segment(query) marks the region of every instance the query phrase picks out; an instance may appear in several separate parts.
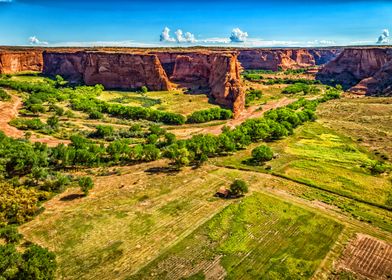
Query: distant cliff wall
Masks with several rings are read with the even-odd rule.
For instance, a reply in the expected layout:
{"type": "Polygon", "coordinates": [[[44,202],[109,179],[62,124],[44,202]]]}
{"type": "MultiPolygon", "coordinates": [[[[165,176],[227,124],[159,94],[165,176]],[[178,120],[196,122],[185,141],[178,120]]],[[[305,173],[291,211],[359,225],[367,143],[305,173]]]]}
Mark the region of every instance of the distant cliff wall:
{"type": "Polygon", "coordinates": [[[43,63],[42,51],[38,51],[34,50],[30,51],[28,50],[20,51],[16,51],[0,50],[0,74],[12,74],[20,72],[29,71],[42,71],[43,63]]]}
{"type": "Polygon", "coordinates": [[[328,84],[341,84],[344,89],[356,94],[369,95],[391,95],[392,89],[392,48],[347,48],[335,59],[327,64],[317,75],[317,79],[328,84]]]}

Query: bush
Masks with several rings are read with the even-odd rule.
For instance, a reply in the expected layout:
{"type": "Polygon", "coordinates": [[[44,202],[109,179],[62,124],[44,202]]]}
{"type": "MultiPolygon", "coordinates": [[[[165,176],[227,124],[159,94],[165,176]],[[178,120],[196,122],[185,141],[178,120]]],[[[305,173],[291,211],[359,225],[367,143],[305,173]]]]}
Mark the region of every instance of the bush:
{"type": "Polygon", "coordinates": [[[142,94],[143,93],[147,93],[148,92],[148,88],[146,86],[142,86],[140,90],[142,94]]]}
{"type": "Polygon", "coordinates": [[[94,186],[93,179],[92,181],[91,177],[81,177],[78,183],[82,192],[83,192],[85,196],[87,196],[89,192],[94,186]]]}
{"type": "Polygon", "coordinates": [[[229,119],[233,117],[233,115],[232,111],[226,109],[216,108],[212,108],[210,109],[197,111],[192,113],[188,118],[187,123],[201,123],[208,122],[214,120],[225,120],[229,119]]]}
{"type": "Polygon", "coordinates": [[[0,101],[8,101],[12,98],[11,97],[4,89],[0,88],[0,101]]]}
{"type": "Polygon", "coordinates": [[[261,90],[250,89],[246,94],[245,105],[248,106],[249,106],[252,101],[259,99],[262,97],[262,93],[261,90]]]}
{"type": "Polygon", "coordinates": [[[268,146],[264,145],[257,147],[256,148],[252,150],[252,160],[255,162],[263,162],[271,160],[273,157],[273,151],[268,146]]]}
{"type": "Polygon", "coordinates": [[[242,180],[238,180],[237,178],[230,186],[229,191],[231,196],[241,196],[246,193],[248,192],[248,186],[246,182],[242,180]]]}

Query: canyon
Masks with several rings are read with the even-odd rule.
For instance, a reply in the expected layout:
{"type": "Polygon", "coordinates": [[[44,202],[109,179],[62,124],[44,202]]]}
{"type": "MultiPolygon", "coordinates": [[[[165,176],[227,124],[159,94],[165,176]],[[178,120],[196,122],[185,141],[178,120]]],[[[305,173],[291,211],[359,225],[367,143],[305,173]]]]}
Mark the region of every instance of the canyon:
{"type": "Polygon", "coordinates": [[[392,49],[379,47],[367,48],[320,48],[308,49],[304,48],[282,49],[250,49],[194,48],[186,49],[180,48],[158,49],[114,48],[83,49],[79,48],[0,48],[0,73],[9,74],[27,71],[42,71],[44,75],[49,76],[61,75],[71,83],[91,85],[102,84],[108,89],[118,89],[122,90],[135,89],[145,86],[154,91],[166,91],[178,88],[185,88],[187,93],[201,93],[206,94],[219,105],[232,109],[237,117],[244,110],[245,94],[239,73],[244,69],[285,70],[321,66],[315,77],[324,83],[331,84],[341,84],[346,91],[362,95],[391,95],[392,89],[392,49]]]}
{"type": "Polygon", "coordinates": [[[376,96],[392,96],[392,48],[347,48],[337,57],[326,65],[317,73],[316,78],[324,83],[333,85],[340,84],[346,90],[354,94],[376,96]]]}

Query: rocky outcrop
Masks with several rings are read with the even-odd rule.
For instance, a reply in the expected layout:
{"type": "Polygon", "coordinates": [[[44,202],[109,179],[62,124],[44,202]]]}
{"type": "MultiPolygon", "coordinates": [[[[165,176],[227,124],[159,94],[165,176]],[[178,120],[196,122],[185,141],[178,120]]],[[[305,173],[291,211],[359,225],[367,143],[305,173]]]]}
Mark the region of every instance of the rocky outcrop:
{"type": "Polygon", "coordinates": [[[151,90],[171,90],[171,85],[167,76],[158,59],[155,55],[147,54],[125,53],[92,52],[84,51],[79,52],[44,52],[44,67],[43,74],[51,76],[60,75],[72,83],[82,83],[89,85],[101,84],[108,89],[134,89],[146,86],[151,90]]]}
{"type": "Polygon", "coordinates": [[[241,66],[237,58],[237,54],[215,54],[211,56],[211,69],[209,79],[209,86],[211,89],[210,95],[215,99],[217,103],[229,107],[233,110],[235,116],[237,116],[245,109],[245,91],[244,91],[240,76],[240,70],[241,66]]]}
{"type": "MultiPolygon", "coordinates": [[[[191,52],[171,53],[170,57],[170,63],[174,64],[170,80],[176,83],[194,88],[198,88],[201,92],[206,92],[214,99],[216,103],[232,109],[235,115],[241,114],[245,107],[245,93],[241,82],[240,73],[240,65],[237,58],[238,54],[235,52],[227,52],[223,51],[219,52],[203,51],[191,52]]],[[[169,63],[169,55],[161,55],[157,54],[161,59],[165,59],[162,63],[169,63]]]]}
{"type": "Polygon", "coordinates": [[[294,69],[310,67],[323,64],[334,58],[338,52],[338,50],[332,49],[291,49],[247,49],[239,51],[238,59],[244,69],[260,69],[276,71],[281,70],[294,69]]]}
{"type": "Polygon", "coordinates": [[[341,84],[344,89],[356,94],[371,95],[390,95],[392,83],[391,72],[392,74],[392,49],[388,48],[350,48],[344,50],[337,58],[329,63],[317,74],[317,78],[324,83],[331,84],[341,84]]]}
{"type": "Polygon", "coordinates": [[[25,71],[42,71],[43,64],[42,51],[36,50],[22,50],[18,51],[6,50],[0,50],[0,74],[12,74],[25,71]]]}

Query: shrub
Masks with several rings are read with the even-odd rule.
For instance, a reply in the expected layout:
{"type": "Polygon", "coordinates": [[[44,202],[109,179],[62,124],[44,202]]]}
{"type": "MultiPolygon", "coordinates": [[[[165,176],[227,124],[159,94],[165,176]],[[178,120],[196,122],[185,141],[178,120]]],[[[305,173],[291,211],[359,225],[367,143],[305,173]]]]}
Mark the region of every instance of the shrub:
{"type": "Polygon", "coordinates": [[[140,90],[142,93],[147,93],[148,92],[148,88],[146,86],[142,86],[140,90]]]}
{"type": "Polygon", "coordinates": [[[0,101],[8,101],[12,98],[11,97],[4,89],[0,88],[0,101]]]}
{"type": "Polygon", "coordinates": [[[80,178],[78,183],[82,192],[83,192],[85,196],[87,196],[89,192],[94,186],[93,180],[89,177],[88,176],[86,177],[82,177],[80,178]]]}
{"type": "Polygon", "coordinates": [[[188,118],[187,122],[190,123],[201,123],[208,122],[214,120],[225,120],[229,119],[233,117],[233,113],[230,110],[218,108],[212,108],[210,109],[197,111],[192,113],[188,118]]]}
{"type": "Polygon", "coordinates": [[[263,162],[271,160],[273,157],[273,151],[268,146],[264,145],[257,147],[256,148],[252,150],[252,160],[256,162],[263,162]]]}
{"type": "Polygon", "coordinates": [[[235,196],[241,196],[246,193],[248,192],[248,186],[246,182],[245,181],[236,179],[230,186],[229,190],[230,194],[230,195],[235,196]]]}

